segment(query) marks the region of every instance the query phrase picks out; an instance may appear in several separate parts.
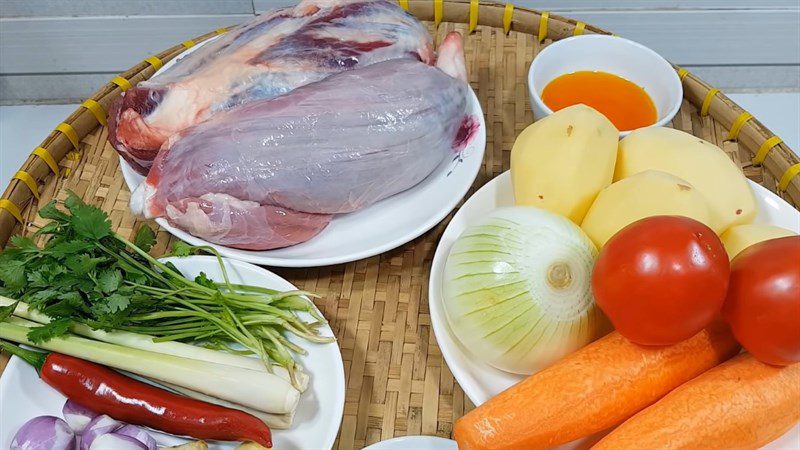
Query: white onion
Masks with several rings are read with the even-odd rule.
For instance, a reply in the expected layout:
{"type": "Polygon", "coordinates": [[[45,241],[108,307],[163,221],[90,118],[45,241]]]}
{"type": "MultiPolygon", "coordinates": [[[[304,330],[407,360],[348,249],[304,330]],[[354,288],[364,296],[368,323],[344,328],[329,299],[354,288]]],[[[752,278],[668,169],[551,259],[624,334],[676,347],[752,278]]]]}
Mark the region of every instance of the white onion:
{"type": "Polygon", "coordinates": [[[146,431],[143,428],[128,424],[118,429],[113,433],[128,436],[133,438],[144,444],[148,450],[157,450],[157,444],[154,438],[146,431]]]}
{"type": "Polygon", "coordinates": [[[62,413],[65,421],[69,424],[70,428],[78,435],[82,434],[85,429],[92,419],[98,416],[99,414],[71,400],[67,400],[62,409],[62,413]]]}
{"type": "Polygon", "coordinates": [[[10,445],[10,450],[73,450],[75,447],[75,434],[64,420],[53,416],[40,416],[34,418],[23,424],[14,436],[10,445]]]}
{"type": "Polygon", "coordinates": [[[495,210],[478,223],[466,229],[454,244],[446,262],[443,286],[444,307],[449,324],[458,340],[477,358],[499,369],[515,373],[529,374],[539,370],[606,333],[610,328],[607,321],[595,304],[591,289],[591,274],[597,253],[596,247],[580,228],[566,218],[538,208],[517,206],[495,210]]]}
{"type": "Polygon", "coordinates": [[[107,433],[98,436],[95,438],[89,448],[89,450],[149,450],[146,445],[135,438],[130,436],[114,433],[107,433]]]}
{"type": "Polygon", "coordinates": [[[99,415],[90,421],[86,427],[82,436],[80,444],[80,450],[90,450],[94,440],[98,437],[115,431],[122,427],[124,424],[106,415],[99,415]]]}

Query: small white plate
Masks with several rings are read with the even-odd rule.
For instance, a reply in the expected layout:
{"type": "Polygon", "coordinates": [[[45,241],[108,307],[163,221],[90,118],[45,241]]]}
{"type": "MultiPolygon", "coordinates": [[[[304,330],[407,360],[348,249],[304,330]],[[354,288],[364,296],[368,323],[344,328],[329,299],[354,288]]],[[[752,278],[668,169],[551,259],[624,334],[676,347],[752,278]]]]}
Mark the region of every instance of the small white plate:
{"type": "Polygon", "coordinates": [[[456,442],[452,440],[431,436],[404,436],[379,442],[364,448],[363,450],[458,450],[456,442]]]}
{"type": "MultiPolygon", "coordinates": [[[[510,172],[508,171],[490,181],[468,199],[451,221],[444,232],[436,250],[432,264],[429,287],[429,305],[432,325],[439,347],[448,366],[466,394],[475,405],[479,405],[509,387],[524,379],[524,376],[502,371],[477,360],[461,345],[451,331],[444,314],[441,291],[445,262],[455,241],[469,225],[478,221],[488,213],[500,207],[513,206],[514,200],[510,172]]],[[[800,233],[800,213],[774,194],[758,184],[750,182],[758,204],[759,212],[755,222],[773,224],[800,233]]],[[[772,450],[785,449],[797,449],[800,445],[800,424],[783,437],[764,448],[772,450]]]]}
{"type": "MultiPolygon", "coordinates": [[[[225,256],[262,265],[285,267],[315,267],[349,262],[377,255],[409,242],[432,228],[447,216],[458,204],[472,185],[482,164],[486,141],[486,129],[483,112],[474,91],[470,88],[468,100],[468,114],[479,118],[480,127],[470,143],[462,152],[460,163],[447,158],[424,180],[412,188],[353,213],[337,215],[321,233],[306,242],[280,249],[261,251],[242,250],[211,244],[171,225],[163,218],[155,219],[159,225],[175,236],[193,245],[211,245],[225,256]]],[[[145,178],[133,170],[121,157],[120,166],[127,186],[132,192],[145,178]]],[[[200,43],[166,64],[156,74],[166,70],[180,58],[199,48],[200,43]]]]}
{"type": "MultiPolygon", "coordinates": [[[[310,343],[292,335],[287,335],[289,340],[300,345],[308,351],[307,355],[298,357],[299,362],[310,376],[309,388],[301,395],[292,427],[286,430],[273,430],[273,445],[276,450],[327,450],[332,448],[343,416],[345,385],[343,362],[337,343],[323,344],[310,343]]],[[[61,410],[67,398],[40,380],[32,366],[13,356],[0,378],[0,448],[7,450],[16,431],[26,422],[36,416],[47,415],[62,417],[61,410]]],[[[244,262],[224,259],[230,280],[234,283],[255,285],[283,291],[298,289],[282,278],[266,270],[244,262]]],[[[222,274],[214,256],[191,256],[184,258],[169,258],[185,276],[192,278],[203,272],[211,279],[222,280],[222,274]]],[[[157,432],[151,432],[160,445],[177,445],[188,440],[157,432]]],[[[239,444],[213,442],[209,444],[212,450],[232,449],[239,444]]],[[[333,336],[332,330],[326,325],[319,329],[322,335],[333,336]]],[[[311,316],[303,313],[304,319],[311,320],[311,316]]]]}

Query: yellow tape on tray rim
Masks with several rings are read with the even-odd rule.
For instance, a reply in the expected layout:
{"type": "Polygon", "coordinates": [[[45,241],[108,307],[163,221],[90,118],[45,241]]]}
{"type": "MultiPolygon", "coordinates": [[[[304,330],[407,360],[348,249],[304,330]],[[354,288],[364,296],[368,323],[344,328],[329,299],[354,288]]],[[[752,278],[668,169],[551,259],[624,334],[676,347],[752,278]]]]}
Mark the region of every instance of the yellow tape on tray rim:
{"type": "Polygon", "coordinates": [[[27,172],[23,171],[19,171],[11,178],[22,181],[29,189],[37,200],[40,198],[39,195],[38,186],[36,180],[27,172]]]}
{"type": "Polygon", "coordinates": [[[726,140],[737,140],[740,133],[741,129],[746,122],[753,118],[753,115],[746,111],[737,117],[734,121],[731,127],[728,135],[726,140]]]}
{"type": "Polygon", "coordinates": [[[538,35],[537,37],[540,44],[546,39],[548,31],[548,23],[550,12],[542,12],[539,23],[538,35]]]}
{"type": "Polygon", "coordinates": [[[782,192],[787,189],[791,180],[800,173],[800,162],[788,168],[781,178],[778,185],[778,189],[782,192]]]}
{"type": "Polygon", "coordinates": [[[106,113],[102,106],[99,103],[92,99],[87,99],[80,105],[89,110],[101,125],[106,126],[107,124],[106,117],[106,113]]]}
{"type": "Polygon", "coordinates": [[[757,152],[752,161],[754,165],[758,165],[762,164],[768,154],[770,150],[782,142],[781,138],[777,136],[772,136],[772,137],[764,141],[757,152]]]}
{"type": "Polygon", "coordinates": [[[38,147],[31,153],[44,161],[48,166],[51,170],[55,176],[60,176],[60,171],[59,166],[48,150],[42,147],[38,147]]]}
{"type": "Polygon", "coordinates": [[[22,223],[23,219],[19,207],[8,199],[0,199],[0,209],[6,210],[8,212],[19,222],[22,223]]]}
{"type": "Polygon", "coordinates": [[[503,24],[504,31],[507,35],[510,31],[513,18],[514,5],[509,3],[505,4],[503,19],[503,24]]]}

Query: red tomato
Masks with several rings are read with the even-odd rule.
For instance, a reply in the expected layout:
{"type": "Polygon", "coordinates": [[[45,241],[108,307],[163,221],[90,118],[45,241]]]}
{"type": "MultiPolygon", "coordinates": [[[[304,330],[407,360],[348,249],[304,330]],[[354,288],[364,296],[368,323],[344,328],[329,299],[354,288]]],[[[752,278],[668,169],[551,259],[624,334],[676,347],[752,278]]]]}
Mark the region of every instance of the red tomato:
{"type": "Polygon", "coordinates": [[[723,315],[730,325],[735,337],[752,355],[765,363],[776,365],[786,365],[800,361],[800,235],[763,241],[747,248],[736,256],[731,264],[730,286],[723,310],[723,315]]]}
{"type": "Polygon", "coordinates": [[[593,271],[592,286],[596,301],[619,332],[632,342],[642,345],[671,345],[691,337],[708,325],[721,309],[725,298],[729,276],[729,260],[723,245],[715,233],[705,225],[688,217],[670,216],[655,216],[642,219],[627,226],[614,235],[601,250],[593,271]]]}

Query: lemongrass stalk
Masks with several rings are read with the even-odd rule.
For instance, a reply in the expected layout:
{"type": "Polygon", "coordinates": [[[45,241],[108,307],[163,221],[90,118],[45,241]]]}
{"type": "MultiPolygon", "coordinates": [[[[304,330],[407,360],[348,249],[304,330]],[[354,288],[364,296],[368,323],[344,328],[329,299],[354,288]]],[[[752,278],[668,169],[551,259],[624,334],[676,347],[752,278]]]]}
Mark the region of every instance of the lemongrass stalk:
{"type": "Polygon", "coordinates": [[[291,426],[295,413],[294,411],[284,414],[273,414],[260,411],[213,397],[172,384],[162,382],[157,383],[168,389],[185,396],[209,403],[215,404],[229,408],[241,410],[258,418],[272,429],[287,429],[291,426]]]}
{"type": "MultiPolygon", "coordinates": [[[[179,342],[154,342],[152,336],[122,331],[109,332],[101,330],[94,330],[83,324],[74,324],[71,328],[72,333],[100,341],[146,351],[187,358],[267,373],[267,369],[259,359],[225,352],[179,342]]],[[[44,314],[32,309],[24,302],[19,302],[13,315],[41,324],[48,324],[51,319],[44,314]]],[[[297,384],[303,392],[308,384],[308,375],[296,368],[295,373],[297,384]]],[[[285,367],[277,366],[272,368],[274,374],[287,381],[291,380],[289,371],[285,367]]],[[[0,295],[0,307],[12,304],[16,301],[0,295]]]]}
{"type": "Polygon", "coordinates": [[[27,334],[30,329],[21,319],[11,318],[7,321],[0,323],[0,338],[84,359],[149,378],[176,385],[248,407],[270,413],[284,414],[293,411],[296,407],[301,393],[289,383],[276,375],[257,371],[136,349],[83,338],[72,335],[67,335],[53,338],[43,343],[34,343],[27,338],[27,334]]]}

